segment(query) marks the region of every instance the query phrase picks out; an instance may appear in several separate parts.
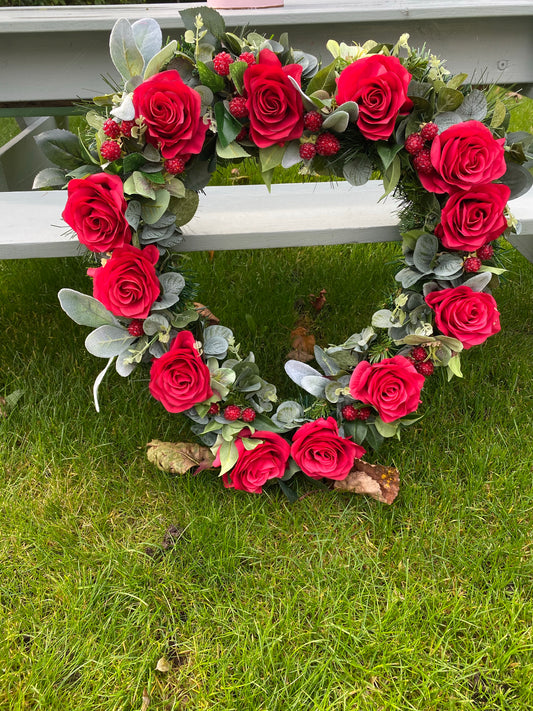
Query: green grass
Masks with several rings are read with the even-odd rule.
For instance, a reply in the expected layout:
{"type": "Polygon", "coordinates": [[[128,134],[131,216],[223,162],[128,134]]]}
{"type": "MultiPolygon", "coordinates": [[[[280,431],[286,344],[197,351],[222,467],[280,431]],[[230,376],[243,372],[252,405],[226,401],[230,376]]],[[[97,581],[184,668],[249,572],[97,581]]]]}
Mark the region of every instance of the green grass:
{"type": "MultiPolygon", "coordinates": [[[[465,379],[446,384],[439,374],[430,379],[424,392],[423,420],[379,453],[379,461],[399,467],[403,483],[399,498],[391,508],[363,498],[324,492],[303,479],[296,482],[299,495],[309,494],[291,507],[276,489],[260,497],[225,490],[212,472],[178,478],[158,471],[145,460],[144,445],[152,438],[177,440],[188,433],[180,418],[169,414],[147,394],[145,373],[126,381],[111,375],[101,390],[102,413],[93,412],[91,384],[101,365],[83,350],[86,329],[74,325],[59,309],[56,294],[61,286],[89,290],[84,260],[60,259],[0,262],[0,395],[22,388],[24,397],[0,423],[0,567],[0,709],[18,710],[141,711],[144,688],[151,698],[150,711],[201,709],[221,711],[361,711],[529,710],[533,703],[533,579],[531,526],[533,457],[533,310],[533,266],[513,252],[508,279],[495,294],[501,311],[503,332],[464,357],[465,379]],[[160,545],[171,524],[184,531],[171,548],[160,545]],[[170,662],[168,673],[155,670],[162,656],[170,662]]],[[[392,285],[396,245],[373,245],[225,253],[194,255],[191,260],[202,284],[200,296],[237,334],[244,348],[253,348],[265,376],[290,393],[281,367],[295,316],[294,300],[326,287],[329,303],[316,325],[321,342],[338,341],[363,326],[392,285]]]]}

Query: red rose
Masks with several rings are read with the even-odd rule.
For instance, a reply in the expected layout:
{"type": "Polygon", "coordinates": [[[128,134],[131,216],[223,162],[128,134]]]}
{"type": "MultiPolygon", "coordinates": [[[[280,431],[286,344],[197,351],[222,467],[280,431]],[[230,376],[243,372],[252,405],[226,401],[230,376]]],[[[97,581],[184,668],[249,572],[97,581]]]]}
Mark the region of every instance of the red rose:
{"type": "Polygon", "coordinates": [[[113,251],[111,258],[107,260],[102,267],[88,269],[87,274],[93,278],[93,295],[110,311],[117,316],[122,316],[128,318],[143,319],[147,317],[154,302],[158,299],[160,292],[160,283],[155,270],[155,265],[159,258],[159,251],[155,245],[146,246],[143,250],[131,245],[127,245],[113,251]]]}
{"type": "Polygon", "coordinates": [[[487,243],[499,237],[507,227],[507,221],[504,215],[504,210],[511,192],[508,186],[496,182],[477,186],[466,192],[462,191],[454,192],[448,199],[442,210],[441,221],[435,232],[440,238],[444,247],[454,250],[475,251],[487,243]]]}
{"type": "Polygon", "coordinates": [[[489,337],[500,331],[500,321],[496,301],[490,294],[483,292],[476,292],[466,285],[432,292],[426,296],[426,303],[435,311],[435,324],[443,335],[455,337],[462,343],[465,350],[482,343],[489,337]]]}
{"type": "Polygon", "coordinates": [[[167,70],[149,78],[133,91],[133,101],[136,117],[143,116],[146,127],[146,140],[160,148],[162,156],[166,159],[173,158],[179,155],[187,159],[191,154],[198,154],[202,149],[207,127],[201,117],[201,98],[199,93],[185,84],[176,70],[167,70]]]}
{"type": "Polygon", "coordinates": [[[495,139],[489,128],[480,122],[471,120],[449,127],[433,140],[430,152],[430,158],[434,171],[428,174],[419,173],[418,177],[426,190],[437,193],[450,193],[457,189],[467,190],[480,185],[489,183],[501,177],[507,171],[504,156],[504,138],[495,139]]]}
{"type": "Polygon", "coordinates": [[[210,371],[195,346],[195,340],[193,334],[189,331],[184,330],[179,332],[172,341],[169,351],[153,361],[151,368],[149,389],[152,396],[163,404],[168,412],[177,413],[185,411],[194,405],[211,397],[213,393],[210,387],[210,371]]]}
{"type": "MultiPolygon", "coordinates": [[[[233,488],[246,491],[250,493],[262,493],[262,486],[270,479],[283,477],[290,454],[290,447],[287,441],[277,434],[267,431],[255,431],[252,435],[248,428],[242,430],[239,436],[235,441],[238,453],[238,460],[230,472],[223,475],[223,483],[226,488],[233,488]],[[254,449],[247,450],[242,441],[243,437],[262,440],[254,449]]],[[[221,466],[219,451],[213,464],[214,467],[221,466]]]]}
{"type": "Polygon", "coordinates": [[[250,124],[250,137],[259,148],[263,148],[300,138],[304,130],[303,117],[303,107],[301,95],[291,82],[289,76],[293,77],[300,85],[301,81],[302,66],[298,64],[282,65],[277,56],[270,49],[266,48],[260,51],[257,63],[248,67],[244,73],[244,86],[248,98],[247,102],[250,124]]]}
{"type": "Polygon", "coordinates": [[[303,472],[308,476],[315,479],[325,477],[336,480],[345,479],[352,468],[355,458],[361,458],[366,451],[350,439],[339,436],[337,423],[333,417],[328,417],[327,419],[321,418],[313,422],[307,423],[300,427],[292,438],[291,455],[303,472]]]}
{"type": "Polygon", "coordinates": [[[392,134],[398,115],[408,113],[412,107],[412,102],[407,96],[407,89],[412,76],[396,57],[375,54],[361,58],[343,69],[337,81],[337,90],[336,101],[339,105],[348,101],[355,101],[359,106],[359,115],[357,124],[364,137],[370,140],[387,140],[392,134]]]}
{"type": "Polygon", "coordinates": [[[130,243],[131,239],[131,231],[125,217],[127,204],[124,197],[122,180],[119,176],[103,173],[91,174],[83,179],[72,179],[68,184],[68,198],[62,216],[65,221],[76,233],[80,242],[90,250],[96,252],[107,252],[130,243]]]}
{"type": "Polygon", "coordinates": [[[367,360],[359,363],[352,374],[349,385],[350,393],[354,399],[373,406],[378,412],[383,422],[392,422],[408,414],[416,411],[420,402],[420,394],[425,380],[424,376],[417,372],[413,364],[407,358],[398,355],[375,364],[370,364],[367,360]]]}

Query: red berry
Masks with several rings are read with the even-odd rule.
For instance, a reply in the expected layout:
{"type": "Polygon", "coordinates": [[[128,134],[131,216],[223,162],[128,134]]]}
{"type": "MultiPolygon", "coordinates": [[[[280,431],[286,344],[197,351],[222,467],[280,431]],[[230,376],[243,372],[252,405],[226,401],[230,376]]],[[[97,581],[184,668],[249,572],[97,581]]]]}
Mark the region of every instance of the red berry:
{"type": "Polygon", "coordinates": [[[168,173],[173,174],[179,174],[183,173],[185,169],[186,162],[181,156],[177,156],[174,158],[165,160],[165,168],[168,173]]]}
{"type": "Polygon", "coordinates": [[[247,101],[245,97],[239,96],[230,100],[229,105],[229,111],[234,117],[239,119],[247,117],[249,112],[248,113],[247,101]]]}
{"type": "Polygon", "coordinates": [[[125,137],[131,137],[131,131],[132,129],[135,125],[135,121],[129,121],[123,120],[120,125],[120,129],[122,133],[125,137]]]}
{"type": "Polygon", "coordinates": [[[318,132],[321,127],[323,122],[323,118],[321,114],[317,111],[312,111],[304,114],[304,124],[305,128],[313,132],[318,132]]]}
{"type": "Polygon", "coordinates": [[[120,158],[121,152],[121,148],[118,142],[112,140],[108,140],[103,142],[100,149],[101,156],[105,159],[109,161],[113,161],[120,158]]]}
{"type": "Polygon", "coordinates": [[[479,259],[483,261],[490,260],[493,256],[494,250],[491,244],[485,244],[477,250],[476,254],[479,259]]]}
{"type": "Polygon", "coordinates": [[[332,133],[326,132],[318,136],[315,146],[316,148],[316,152],[321,156],[326,157],[334,155],[340,150],[340,142],[332,133]]]}
{"type": "Polygon", "coordinates": [[[230,54],[226,52],[221,52],[213,57],[213,63],[214,71],[221,76],[228,76],[230,72],[229,67],[234,62],[230,54]]]}
{"type": "Polygon", "coordinates": [[[140,337],[144,335],[143,322],[144,321],[137,319],[132,320],[127,329],[130,335],[136,337],[140,337]]]}
{"type": "Polygon", "coordinates": [[[241,130],[237,136],[235,140],[238,142],[239,141],[245,140],[248,136],[248,129],[245,125],[241,130]]]}
{"type": "Polygon", "coordinates": [[[405,148],[408,153],[415,156],[424,148],[424,141],[421,136],[421,135],[417,133],[413,133],[408,136],[405,141],[405,148]]]}
{"type": "Polygon", "coordinates": [[[425,360],[426,359],[428,354],[427,353],[426,349],[420,346],[415,346],[412,350],[410,354],[414,361],[420,362],[425,360]]]}
{"type": "Polygon", "coordinates": [[[478,272],[482,265],[482,261],[476,257],[470,257],[464,260],[463,267],[464,271],[468,273],[473,273],[478,272]]]}
{"type": "Polygon", "coordinates": [[[418,372],[427,377],[434,373],[434,364],[430,361],[419,362],[415,363],[415,367],[418,372]]]}
{"type": "Polygon", "coordinates": [[[224,412],[224,416],[226,420],[233,421],[238,420],[241,416],[241,408],[235,405],[230,405],[225,408],[224,412]]]}
{"type": "Polygon", "coordinates": [[[238,58],[239,61],[244,61],[250,66],[254,64],[255,64],[256,60],[255,55],[251,52],[243,52],[238,58]]]}
{"type": "Polygon", "coordinates": [[[368,420],[371,414],[371,408],[369,407],[363,407],[357,410],[357,419],[364,421],[368,420]]]}
{"type": "Polygon", "coordinates": [[[114,139],[118,138],[121,132],[120,126],[113,118],[108,118],[103,125],[103,132],[110,138],[114,139]]]}
{"type": "Polygon", "coordinates": [[[418,172],[425,174],[430,174],[434,170],[431,162],[430,153],[429,149],[422,149],[413,159],[413,165],[418,172]]]}
{"type": "Polygon", "coordinates": [[[241,418],[244,422],[249,423],[253,422],[254,421],[256,417],[256,413],[254,409],[250,407],[246,407],[242,412],[241,418]]]}
{"type": "Polygon", "coordinates": [[[343,417],[346,421],[355,421],[358,417],[358,412],[354,406],[350,405],[347,405],[342,408],[341,413],[343,417]]]}
{"type": "Polygon", "coordinates": [[[438,135],[439,129],[437,125],[433,122],[429,122],[424,125],[421,130],[420,134],[422,138],[426,141],[430,142],[434,140],[434,138],[438,135]]]}
{"type": "Polygon", "coordinates": [[[315,156],[316,152],[316,147],[311,143],[305,143],[300,145],[299,150],[299,154],[302,159],[307,160],[311,160],[315,156]]]}
{"type": "Polygon", "coordinates": [[[211,403],[211,404],[207,414],[210,415],[218,415],[220,411],[220,406],[218,402],[211,403]]]}

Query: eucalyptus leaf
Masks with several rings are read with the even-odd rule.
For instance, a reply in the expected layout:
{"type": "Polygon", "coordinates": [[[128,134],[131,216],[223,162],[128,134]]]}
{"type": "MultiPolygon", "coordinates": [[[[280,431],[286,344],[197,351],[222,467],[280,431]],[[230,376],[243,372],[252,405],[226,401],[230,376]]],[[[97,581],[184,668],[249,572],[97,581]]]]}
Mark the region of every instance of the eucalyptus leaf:
{"type": "Polygon", "coordinates": [[[134,76],[142,74],[144,66],[144,60],[141,52],[137,46],[132,28],[128,20],[122,18],[117,20],[112,29],[109,42],[110,55],[114,65],[124,79],[127,80],[134,76]]]}
{"type": "Polygon", "coordinates": [[[117,357],[115,364],[116,372],[122,377],[128,377],[136,368],[138,364],[133,361],[129,362],[132,354],[128,348],[120,353],[117,357]]]}
{"type": "Polygon", "coordinates": [[[130,335],[126,329],[116,325],[102,325],[88,335],[85,341],[85,346],[89,353],[97,357],[106,358],[111,358],[118,355],[132,344],[136,339],[130,335]]]}
{"type": "Polygon", "coordinates": [[[435,235],[423,233],[417,240],[414,251],[413,256],[414,265],[418,271],[424,274],[431,273],[433,261],[437,253],[439,246],[438,238],[435,235]]]}
{"type": "Polygon", "coordinates": [[[170,194],[165,189],[155,191],[155,199],[142,204],[141,212],[143,218],[147,224],[153,224],[161,218],[169,206],[170,194]]]}
{"type": "Polygon", "coordinates": [[[143,329],[145,334],[150,337],[158,333],[164,333],[170,331],[170,325],[167,319],[163,315],[159,314],[151,314],[143,321],[143,329]]]}
{"type": "Polygon", "coordinates": [[[434,266],[433,273],[440,279],[452,278],[461,273],[463,268],[463,259],[459,255],[450,253],[444,253],[438,257],[437,263],[434,266]]]}
{"type": "Polygon", "coordinates": [[[218,138],[216,146],[216,152],[219,157],[228,160],[233,160],[235,159],[249,157],[250,154],[239,144],[235,142],[230,143],[228,146],[223,146],[218,138]]]}
{"type": "Polygon", "coordinates": [[[174,305],[179,301],[180,295],[185,285],[185,279],[180,273],[174,272],[167,272],[160,275],[159,278],[162,290],[160,297],[152,306],[152,310],[157,311],[163,310],[169,308],[174,305]]]}
{"type": "Polygon", "coordinates": [[[382,309],[377,311],[373,314],[371,323],[372,327],[377,328],[387,329],[393,326],[394,324],[392,317],[393,316],[391,311],[387,309],[382,309]]]}
{"type": "Polygon", "coordinates": [[[300,145],[299,141],[292,141],[286,144],[286,149],[283,155],[282,162],[282,166],[284,169],[288,169],[302,161],[299,151],[300,145]]]}
{"type": "Polygon", "coordinates": [[[395,280],[401,283],[403,288],[407,289],[411,287],[419,281],[424,275],[414,269],[408,268],[404,268],[398,272],[395,276],[395,280]]]}
{"type": "Polygon", "coordinates": [[[471,93],[466,96],[457,111],[464,120],[470,120],[483,121],[487,114],[488,108],[486,96],[484,92],[474,89],[471,93]]]}
{"type": "Polygon", "coordinates": [[[343,176],[351,185],[358,186],[364,185],[370,178],[372,173],[372,162],[368,156],[362,154],[343,164],[343,176]]]}
{"type": "Polygon", "coordinates": [[[100,301],[91,296],[66,288],[59,290],[58,296],[61,307],[70,318],[77,324],[87,326],[94,328],[106,325],[116,325],[118,322],[114,315],[103,306],[100,301]]]}
{"type": "Polygon", "coordinates": [[[378,415],[375,419],[374,424],[378,432],[381,436],[385,438],[389,438],[395,436],[398,430],[398,423],[387,423],[382,420],[378,415]]]}
{"type": "Polygon", "coordinates": [[[338,133],[343,133],[347,128],[350,121],[350,117],[349,113],[340,109],[337,109],[323,120],[322,128],[334,131],[338,133]]]}
{"type": "Polygon", "coordinates": [[[125,214],[126,219],[128,223],[133,230],[137,230],[140,222],[141,216],[141,203],[135,200],[130,200],[128,203],[125,214]]]}
{"type": "Polygon", "coordinates": [[[180,198],[172,197],[169,203],[169,208],[175,215],[175,224],[179,227],[188,223],[194,216],[197,210],[199,202],[199,197],[197,192],[186,188],[186,193],[184,198],[180,198]]]}
{"type": "Polygon", "coordinates": [[[131,25],[135,43],[143,58],[145,67],[153,57],[161,50],[162,44],[162,33],[159,25],[153,18],[142,18],[131,25]]]}
{"type": "Polygon", "coordinates": [[[314,348],[314,355],[316,360],[318,364],[322,369],[326,376],[333,376],[337,375],[341,371],[336,361],[332,358],[319,346],[315,345],[314,348]]]}
{"type": "Polygon", "coordinates": [[[533,176],[529,170],[523,166],[516,163],[508,162],[506,171],[502,177],[501,182],[508,186],[511,190],[509,200],[513,200],[527,193],[533,185],[533,176]]]}
{"type": "Polygon", "coordinates": [[[325,390],[326,386],[330,381],[322,375],[317,376],[311,375],[303,377],[301,381],[301,387],[312,395],[317,398],[325,398],[325,390]]]}
{"type": "Polygon", "coordinates": [[[446,112],[439,114],[434,118],[434,123],[439,127],[439,133],[441,133],[452,126],[461,123],[464,119],[459,113],[455,112],[446,112]]]}
{"type": "Polygon", "coordinates": [[[467,286],[476,292],[482,292],[489,284],[492,278],[492,274],[488,272],[482,272],[474,275],[464,282],[464,285],[467,286]]]}
{"type": "Polygon", "coordinates": [[[304,377],[313,376],[323,377],[319,371],[307,364],[294,360],[290,360],[285,363],[285,371],[291,380],[301,387],[301,384],[304,377]]]}

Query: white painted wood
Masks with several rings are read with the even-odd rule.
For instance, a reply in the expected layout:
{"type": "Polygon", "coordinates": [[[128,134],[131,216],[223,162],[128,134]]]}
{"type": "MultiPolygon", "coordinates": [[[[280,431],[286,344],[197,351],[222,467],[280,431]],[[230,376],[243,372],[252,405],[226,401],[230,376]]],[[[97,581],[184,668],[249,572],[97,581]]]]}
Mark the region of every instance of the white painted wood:
{"type": "MultiPolygon", "coordinates": [[[[273,185],[271,194],[262,186],[208,187],[202,196],[198,212],[190,223],[184,227],[184,241],[179,251],[225,250],[304,246],[389,241],[398,240],[396,209],[398,204],[391,198],[378,202],[383,190],[381,182],[371,181],[364,186],[355,188],[343,182],[273,185]]],[[[3,229],[0,235],[0,259],[64,256],[80,255],[83,250],[61,218],[66,199],[66,191],[0,193],[0,212],[4,217],[3,229]]],[[[510,204],[513,213],[522,225],[522,234],[512,239],[513,244],[533,262],[533,191],[510,204]]]]}
{"type": "MultiPolygon", "coordinates": [[[[256,10],[227,11],[223,13],[229,27],[249,26],[276,35],[288,30],[292,45],[330,59],[325,47],[328,39],[332,38],[349,43],[369,39],[392,42],[403,32],[410,33],[412,47],[425,46],[446,59],[451,72],[464,71],[482,81],[516,84],[519,88],[533,83],[533,0],[500,1],[490,0],[453,1],[449,0],[340,0],[286,0],[285,7],[256,10]]],[[[155,17],[170,37],[177,37],[184,28],[177,10],[198,5],[186,3],[178,5],[164,4],[82,7],[0,8],[0,102],[57,101],[79,97],[90,98],[107,90],[99,75],[117,76],[108,57],[108,36],[114,21],[121,16],[133,20],[143,17],[155,17]]]]}

